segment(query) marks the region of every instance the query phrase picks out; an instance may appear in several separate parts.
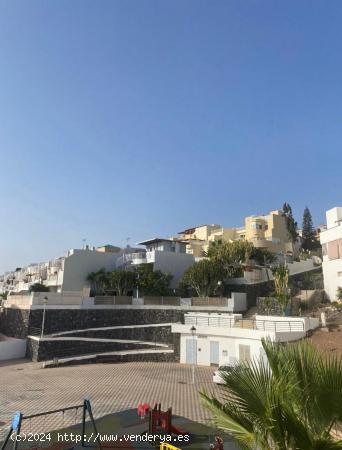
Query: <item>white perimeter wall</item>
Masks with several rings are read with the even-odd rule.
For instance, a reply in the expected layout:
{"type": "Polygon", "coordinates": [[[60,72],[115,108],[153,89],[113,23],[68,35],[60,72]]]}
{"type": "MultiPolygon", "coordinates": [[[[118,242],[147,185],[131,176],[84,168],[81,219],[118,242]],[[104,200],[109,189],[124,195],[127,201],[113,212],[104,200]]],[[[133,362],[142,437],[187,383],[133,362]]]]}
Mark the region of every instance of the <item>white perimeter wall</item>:
{"type": "Polygon", "coordinates": [[[246,293],[232,292],[231,294],[231,298],[228,299],[228,310],[233,312],[240,311],[246,311],[247,309],[247,295],[246,293]]]}
{"type": "MultiPolygon", "coordinates": [[[[250,354],[252,359],[256,358],[257,359],[265,354],[264,353],[261,342],[261,336],[253,338],[243,337],[228,337],[209,335],[199,333],[195,337],[197,344],[197,365],[210,366],[210,342],[219,342],[219,365],[233,365],[239,361],[239,345],[248,345],[250,348],[250,354]]],[[[186,363],[186,339],[192,339],[191,334],[181,334],[180,357],[180,363],[186,363]]],[[[271,333],[269,338],[272,338],[271,333]]]]}
{"type": "Polygon", "coordinates": [[[337,288],[342,286],[342,259],[337,259],[335,260],[327,261],[323,261],[323,271],[324,285],[324,289],[328,296],[330,301],[335,301],[337,298],[337,288]]]}
{"type": "Polygon", "coordinates": [[[83,251],[74,250],[74,253],[65,259],[64,266],[63,289],[65,291],[82,291],[84,287],[88,287],[89,283],[87,279],[88,274],[92,272],[97,271],[103,268],[109,271],[116,269],[116,259],[121,255],[118,253],[105,253],[94,251],[83,251]]]}
{"type": "Polygon", "coordinates": [[[194,264],[195,260],[193,256],[187,253],[161,252],[156,251],[155,254],[154,270],[159,270],[163,272],[167,273],[173,276],[170,285],[172,288],[176,288],[186,269],[194,264]]]}
{"type": "Polygon", "coordinates": [[[26,353],[26,340],[22,339],[8,338],[6,336],[5,340],[0,340],[0,361],[24,358],[26,353]]]}
{"type": "MultiPolygon", "coordinates": [[[[219,365],[227,364],[232,365],[240,360],[240,345],[244,345],[249,346],[251,359],[257,359],[261,356],[265,356],[261,341],[264,338],[274,341],[284,342],[295,341],[303,338],[308,330],[316,328],[319,324],[318,318],[298,317],[256,316],[256,324],[258,329],[220,327],[196,325],[196,333],[194,337],[197,343],[197,364],[210,366],[210,342],[219,342],[219,365]],[[291,321],[293,331],[289,332],[288,322],[291,321]],[[269,321],[263,330],[265,320],[269,321]]],[[[192,336],[190,330],[191,324],[172,324],[172,333],[181,333],[180,346],[180,363],[187,363],[186,356],[186,343],[188,339],[192,340],[192,336]]],[[[204,315],[203,313],[197,316],[204,315]]]]}

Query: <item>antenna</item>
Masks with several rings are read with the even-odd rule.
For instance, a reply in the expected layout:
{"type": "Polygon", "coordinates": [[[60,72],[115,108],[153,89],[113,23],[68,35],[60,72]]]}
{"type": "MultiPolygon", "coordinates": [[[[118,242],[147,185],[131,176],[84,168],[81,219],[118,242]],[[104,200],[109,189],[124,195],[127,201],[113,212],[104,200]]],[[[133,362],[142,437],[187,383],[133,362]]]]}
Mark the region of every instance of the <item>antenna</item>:
{"type": "Polygon", "coordinates": [[[127,245],[126,243],[126,248],[129,248],[129,242],[131,238],[129,237],[126,238],[127,245]]]}
{"type": "Polygon", "coordinates": [[[82,248],[85,249],[86,238],[83,238],[82,240],[83,244],[82,248]]]}

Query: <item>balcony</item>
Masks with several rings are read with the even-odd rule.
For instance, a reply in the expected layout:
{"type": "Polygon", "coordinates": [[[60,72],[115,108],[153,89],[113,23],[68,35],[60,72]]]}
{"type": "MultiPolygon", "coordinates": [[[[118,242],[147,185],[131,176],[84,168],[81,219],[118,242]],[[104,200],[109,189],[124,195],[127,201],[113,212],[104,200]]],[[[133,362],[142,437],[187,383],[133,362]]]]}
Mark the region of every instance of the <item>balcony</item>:
{"type": "Polygon", "coordinates": [[[129,256],[131,256],[131,260],[133,265],[137,265],[148,262],[147,261],[147,254],[144,252],[136,252],[138,253],[133,253],[129,256]]]}

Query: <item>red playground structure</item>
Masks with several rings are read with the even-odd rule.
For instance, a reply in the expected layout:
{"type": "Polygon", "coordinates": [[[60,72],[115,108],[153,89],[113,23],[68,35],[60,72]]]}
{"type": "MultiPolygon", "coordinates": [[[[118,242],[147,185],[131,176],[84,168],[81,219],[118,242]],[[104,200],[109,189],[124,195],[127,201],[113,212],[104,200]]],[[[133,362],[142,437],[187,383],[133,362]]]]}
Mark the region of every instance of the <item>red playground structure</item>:
{"type": "Polygon", "coordinates": [[[184,435],[187,433],[172,425],[172,410],[171,406],[167,411],[161,411],[161,406],[160,402],[157,406],[157,403],[152,410],[151,408],[149,414],[149,434],[164,433],[180,435],[184,435]]]}

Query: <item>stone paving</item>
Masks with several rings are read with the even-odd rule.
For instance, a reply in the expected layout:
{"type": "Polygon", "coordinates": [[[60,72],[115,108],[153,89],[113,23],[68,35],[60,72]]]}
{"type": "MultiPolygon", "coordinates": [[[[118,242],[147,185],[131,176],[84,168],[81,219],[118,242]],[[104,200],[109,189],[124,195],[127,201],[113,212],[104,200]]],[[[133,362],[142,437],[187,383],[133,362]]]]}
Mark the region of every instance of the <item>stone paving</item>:
{"type": "Polygon", "coordinates": [[[210,418],[209,414],[200,403],[198,391],[204,389],[208,392],[220,395],[221,389],[212,382],[213,367],[196,367],[195,385],[191,383],[192,375],[191,366],[174,363],[149,363],[95,364],[43,369],[41,363],[34,363],[21,360],[16,362],[0,364],[0,437],[15,411],[20,410],[25,415],[80,404],[86,396],[91,399],[95,417],[100,417],[104,415],[137,407],[138,403],[145,402],[150,404],[161,403],[163,410],[172,405],[174,414],[182,416],[201,423],[207,423],[210,418]]]}

